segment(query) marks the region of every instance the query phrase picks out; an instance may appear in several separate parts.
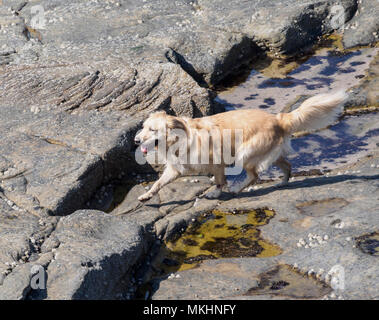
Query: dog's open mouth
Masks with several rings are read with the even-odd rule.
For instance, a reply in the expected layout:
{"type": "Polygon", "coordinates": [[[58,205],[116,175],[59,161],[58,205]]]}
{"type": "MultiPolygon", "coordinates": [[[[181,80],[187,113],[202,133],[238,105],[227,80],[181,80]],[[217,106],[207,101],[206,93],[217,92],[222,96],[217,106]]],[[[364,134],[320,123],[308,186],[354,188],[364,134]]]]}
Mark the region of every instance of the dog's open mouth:
{"type": "Polygon", "coordinates": [[[143,154],[147,154],[148,151],[147,147],[146,147],[142,145],[141,145],[140,149],[141,147],[141,151],[143,154]]]}
{"type": "MultiPolygon", "coordinates": [[[[148,151],[148,146],[144,145],[141,145],[141,152],[145,155],[147,154],[149,150],[148,151]]],[[[154,150],[157,150],[158,148],[158,140],[155,140],[154,143],[154,150]]]]}

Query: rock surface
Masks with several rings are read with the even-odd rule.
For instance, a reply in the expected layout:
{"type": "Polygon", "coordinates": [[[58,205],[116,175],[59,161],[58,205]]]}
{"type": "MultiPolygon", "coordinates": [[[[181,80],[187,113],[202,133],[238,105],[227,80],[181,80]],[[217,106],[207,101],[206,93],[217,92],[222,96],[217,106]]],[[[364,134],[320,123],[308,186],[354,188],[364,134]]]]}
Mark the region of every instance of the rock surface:
{"type": "MultiPolygon", "coordinates": [[[[133,188],[124,202],[109,215],[96,211],[76,211],[85,208],[106,208],[111,200],[114,181],[130,178],[131,172],[152,169],[138,166],[134,160],[132,139],[144,118],[154,110],[163,109],[177,115],[200,116],[223,110],[223,105],[214,100],[215,93],[210,89],[238,73],[254,60],[266,56],[268,52],[292,54],[316,42],[320,36],[341,27],[354,16],[344,33],[344,45],[349,46],[370,44],[378,38],[369,34],[377,30],[375,7],[371,11],[369,1],[342,0],[345,15],[338,26],[332,24],[337,15],[330,0],[301,2],[293,0],[230,1],[184,0],[172,2],[164,0],[142,1],[36,1],[2,0],[0,11],[0,161],[0,299],[48,299],[131,298],[142,280],[149,248],[154,246],[154,236],[166,238],[173,236],[201,212],[213,209],[219,203],[198,198],[211,185],[207,178],[199,178],[199,182],[175,182],[144,206],[135,202],[134,196],[140,193],[146,185],[133,188]],[[31,267],[36,264],[43,266],[47,272],[48,289],[44,291],[31,290],[31,267]],[[94,194],[106,194],[106,200],[94,198],[94,194]],[[359,20],[358,29],[352,24],[359,20]],[[359,32],[363,26],[368,32],[359,32]]],[[[371,104],[376,85],[373,79],[365,78],[355,86],[354,99],[364,105],[371,104]]],[[[355,75],[367,67],[357,65],[355,75]]],[[[358,132],[368,132],[372,127],[358,132]]]]}
{"type": "Polygon", "coordinates": [[[375,1],[365,0],[359,0],[358,3],[358,8],[353,18],[347,23],[345,27],[343,43],[346,48],[349,48],[360,45],[368,45],[376,42],[379,38],[379,24],[378,19],[374,18],[379,15],[379,9],[378,5],[375,1]]]}
{"type": "MultiPolygon", "coordinates": [[[[142,232],[141,226],[98,211],[82,210],[63,218],[55,225],[48,224],[45,229],[49,229],[50,233],[46,232],[38,238],[33,233],[33,240],[24,238],[24,249],[34,253],[30,258],[26,252],[26,258],[12,268],[3,280],[0,295],[0,299],[52,299],[56,300],[67,299],[121,299],[130,286],[131,277],[124,276],[132,273],[131,269],[145,250],[146,239],[142,232]],[[32,275],[31,268],[35,266],[43,266],[46,273],[46,288],[37,289],[31,287],[30,282],[32,275]],[[38,248],[29,248],[34,243],[38,248]]],[[[15,257],[8,257],[8,261],[12,261],[15,257]]],[[[31,232],[31,230],[25,230],[26,234],[31,232]]],[[[20,246],[20,243],[15,243],[15,246],[20,246]]],[[[13,223],[11,227],[18,227],[13,223]]],[[[13,233],[12,240],[16,239],[13,233]]],[[[2,236],[2,241],[7,239],[2,236]]]]}
{"type": "Polygon", "coordinates": [[[246,192],[235,198],[218,201],[216,209],[224,211],[232,211],[236,209],[254,209],[269,206],[277,213],[268,224],[260,227],[263,238],[280,246],[283,251],[279,256],[264,258],[234,258],[203,261],[197,268],[176,273],[172,276],[163,278],[155,283],[157,289],[152,299],[279,299],[309,298],[318,299],[324,298],[355,299],[379,299],[379,293],[377,267],[377,257],[360,249],[358,245],[359,237],[376,231],[379,224],[377,213],[377,203],[379,171],[379,160],[377,150],[374,156],[363,158],[355,164],[346,165],[343,172],[334,171],[327,175],[295,178],[286,188],[277,188],[271,183],[260,185],[258,191],[246,192]],[[319,290],[307,296],[307,281],[298,283],[298,279],[288,280],[286,275],[276,280],[287,281],[295,287],[289,292],[272,289],[260,291],[262,284],[259,276],[279,266],[283,266],[288,265],[294,272],[309,275],[309,282],[318,280],[314,285],[322,287],[329,283],[330,290],[319,290]],[[309,209],[303,212],[297,207],[299,203],[309,209]],[[335,281],[333,277],[339,280],[339,286],[335,281]]]}
{"type": "MultiPolygon", "coordinates": [[[[54,244],[51,238],[42,245],[41,252],[50,251],[52,246],[56,247],[53,254],[53,258],[46,269],[48,275],[45,296],[51,299],[121,299],[130,285],[131,277],[125,276],[130,274],[138,259],[144,253],[146,242],[141,226],[134,223],[117,218],[98,211],[91,211],[83,210],[74,213],[60,220],[54,232],[54,244]]],[[[40,295],[45,292],[41,292],[35,298],[45,298],[40,295]]]]}

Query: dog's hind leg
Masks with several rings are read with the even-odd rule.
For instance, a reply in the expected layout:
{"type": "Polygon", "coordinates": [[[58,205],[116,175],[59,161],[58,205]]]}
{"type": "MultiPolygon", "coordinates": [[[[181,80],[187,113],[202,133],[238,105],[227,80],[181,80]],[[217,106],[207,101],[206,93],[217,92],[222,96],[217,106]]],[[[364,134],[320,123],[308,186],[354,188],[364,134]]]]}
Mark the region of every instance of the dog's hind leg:
{"type": "Polygon", "coordinates": [[[238,193],[248,186],[256,181],[258,177],[258,175],[257,171],[255,167],[256,166],[252,167],[247,166],[245,169],[247,174],[246,178],[242,181],[236,184],[232,185],[229,189],[230,192],[235,194],[238,193]]]}
{"type": "Polygon", "coordinates": [[[209,199],[215,199],[219,197],[221,195],[223,186],[226,184],[226,180],[225,176],[224,167],[221,166],[215,170],[214,175],[215,179],[216,187],[214,190],[209,192],[205,194],[205,197],[209,199]]]}
{"type": "Polygon", "coordinates": [[[282,156],[281,155],[274,163],[274,165],[278,166],[283,172],[284,174],[284,176],[281,183],[277,186],[283,186],[287,185],[289,179],[291,175],[291,165],[289,161],[287,160],[282,156]]]}
{"type": "Polygon", "coordinates": [[[180,176],[180,174],[175,168],[170,165],[168,165],[164,171],[162,175],[153,185],[149,191],[139,197],[138,198],[139,201],[144,201],[148,200],[154,196],[161,188],[174,180],[178,177],[180,176]]]}

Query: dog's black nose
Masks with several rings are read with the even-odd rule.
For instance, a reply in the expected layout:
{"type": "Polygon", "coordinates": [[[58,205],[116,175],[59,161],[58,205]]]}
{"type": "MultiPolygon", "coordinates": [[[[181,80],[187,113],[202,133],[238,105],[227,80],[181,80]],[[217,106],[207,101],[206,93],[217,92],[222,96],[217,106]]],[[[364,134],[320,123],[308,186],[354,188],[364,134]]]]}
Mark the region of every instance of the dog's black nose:
{"type": "Polygon", "coordinates": [[[140,144],[140,140],[137,138],[135,138],[134,141],[135,144],[139,145],[140,144]]]}

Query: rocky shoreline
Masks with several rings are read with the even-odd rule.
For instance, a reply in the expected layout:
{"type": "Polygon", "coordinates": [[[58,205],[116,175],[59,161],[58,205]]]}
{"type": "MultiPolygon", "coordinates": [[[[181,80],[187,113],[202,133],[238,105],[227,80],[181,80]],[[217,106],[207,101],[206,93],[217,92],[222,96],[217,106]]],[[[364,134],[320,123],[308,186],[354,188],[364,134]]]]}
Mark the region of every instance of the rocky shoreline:
{"type": "MultiPolygon", "coordinates": [[[[368,254],[352,246],[353,239],[377,231],[378,219],[375,215],[378,169],[377,126],[365,127],[365,121],[348,120],[347,125],[366,149],[356,157],[346,159],[337,154],[332,156],[343,161],[318,177],[297,177],[287,189],[280,190],[266,184],[238,199],[198,200],[198,195],[212,186],[208,177],[191,178],[171,184],[145,205],[134,200],[149,185],[142,181],[155,179],[154,170],[148,166],[138,166],[134,159],[132,139],[145,117],[154,110],[165,110],[172,114],[196,117],[223,111],[226,105],[220,102],[214,89],[238,75],[253,62],[283,56],[295,56],[316,45],[321,37],[335,31],[341,35],[344,47],[372,55],[352,75],[356,82],[351,84],[349,111],[359,106],[357,113],[366,111],[376,120],[378,104],[377,24],[378,8],[369,0],[342,0],[343,16],[334,11],[335,1],[262,0],[258,1],[174,1],[159,0],[149,1],[3,1],[0,7],[0,160],[0,299],[130,299],[135,297],[139,287],[149,280],[149,267],[153,254],[163,241],[176,235],[201,213],[217,208],[232,209],[273,207],[277,216],[261,230],[264,238],[276,243],[284,250],[278,257],[204,261],[199,268],[180,272],[180,278],[162,280],[152,298],[193,298],[188,290],[195,290],[198,298],[243,297],[212,286],[196,287],[205,280],[201,275],[203,268],[214,283],[228,284],[227,271],[221,275],[212,271],[219,264],[233,264],[225,269],[251,271],[249,282],[239,277],[240,291],[251,291],[260,275],[278,264],[297,265],[305,274],[316,268],[327,269],[341,257],[351,282],[345,292],[334,295],[349,299],[378,298],[375,254],[368,254]],[[350,204],[333,212],[333,219],[347,220],[350,225],[339,235],[326,216],[320,218],[304,217],[293,208],[294,203],[334,198],[345,198],[350,204]],[[308,233],[327,234],[335,240],[313,255],[296,247],[299,231],[308,233]],[[32,268],[35,264],[43,266],[47,277],[47,289],[35,290],[31,288],[32,268]],[[38,4],[44,13],[36,27],[33,8],[38,4]],[[192,289],[184,289],[187,275],[195,279],[192,289]],[[367,270],[367,277],[360,277],[354,273],[359,268],[367,270]],[[279,216],[292,222],[285,224],[277,221],[279,216]],[[318,261],[327,254],[330,263],[318,261]],[[347,237],[352,238],[348,245],[341,245],[347,237]],[[358,211],[368,214],[356,216],[358,211]],[[337,15],[341,20],[335,25],[337,15]]],[[[276,112],[286,106],[269,106],[268,111],[276,112]]],[[[295,99],[289,99],[289,105],[295,105],[295,99]]],[[[309,164],[304,170],[316,169],[309,164]]]]}

